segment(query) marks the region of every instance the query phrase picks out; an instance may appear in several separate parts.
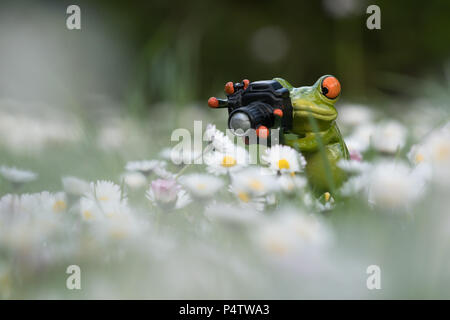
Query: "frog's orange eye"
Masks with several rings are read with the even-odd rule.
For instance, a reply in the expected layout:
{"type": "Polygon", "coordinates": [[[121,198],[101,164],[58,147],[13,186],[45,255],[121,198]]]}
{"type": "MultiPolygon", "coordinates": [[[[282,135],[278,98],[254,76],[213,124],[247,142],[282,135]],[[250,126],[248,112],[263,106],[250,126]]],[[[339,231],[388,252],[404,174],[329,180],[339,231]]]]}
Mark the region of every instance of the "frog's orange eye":
{"type": "Polygon", "coordinates": [[[327,98],[331,99],[335,99],[340,94],[341,88],[339,81],[334,77],[333,76],[329,76],[324,79],[323,79],[321,88],[322,90],[322,94],[326,96],[327,98]]]}

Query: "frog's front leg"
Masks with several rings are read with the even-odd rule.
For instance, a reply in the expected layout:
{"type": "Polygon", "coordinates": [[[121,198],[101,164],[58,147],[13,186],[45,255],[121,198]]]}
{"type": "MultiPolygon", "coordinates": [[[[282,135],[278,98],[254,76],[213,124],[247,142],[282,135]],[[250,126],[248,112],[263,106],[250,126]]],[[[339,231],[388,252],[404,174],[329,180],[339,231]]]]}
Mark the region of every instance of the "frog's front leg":
{"type": "Polygon", "coordinates": [[[306,133],[302,135],[296,134],[286,134],[284,137],[284,143],[299,151],[303,153],[311,153],[319,150],[320,141],[324,147],[330,143],[335,142],[336,138],[336,133],[333,127],[325,131],[306,133]]]}
{"type": "Polygon", "coordinates": [[[291,134],[286,134],[284,137],[284,143],[289,146],[301,152],[313,152],[317,150],[319,148],[316,134],[312,133],[307,133],[303,135],[293,134],[295,133],[289,133],[291,134]]]}

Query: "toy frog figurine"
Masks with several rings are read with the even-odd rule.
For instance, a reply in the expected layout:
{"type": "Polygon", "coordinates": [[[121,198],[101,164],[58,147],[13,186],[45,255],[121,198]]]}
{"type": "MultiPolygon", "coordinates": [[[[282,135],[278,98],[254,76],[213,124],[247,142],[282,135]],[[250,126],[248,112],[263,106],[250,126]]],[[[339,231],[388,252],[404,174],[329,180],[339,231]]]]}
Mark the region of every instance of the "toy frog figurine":
{"type": "Polygon", "coordinates": [[[207,104],[212,108],[228,108],[229,116],[228,125],[235,135],[239,135],[247,139],[249,129],[254,129],[258,138],[258,143],[265,141],[269,145],[279,141],[272,141],[271,129],[280,129],[279,142],[297,149],[303,154],[307,162],[305,170],[310,185],[315,193],[319,195],[324,194],[328,195],[341,185],[346,178],[346,173],[337,166],[337,162],[341,159],[349,159],[349,153],[335,121],[337,117],[337,112],[334,106],[339,97],[341,89],[339,81],[332,75],[324,75],[312,86],[295,88],[285,80],[281,78],[251,82],[246,79],[239,83],[228,82],[225,86],[226,99],[210,98],[207,104]]]}
{"type": "Polygon", "coordinates": [[[304,156],[307,162],[305,170],[309,182],[315,193],[322,194],[340,186],[346,180],[346,173],[336,165],[340,159],[349,159],[349,153],[344,141],[335,121],[337,117],[337,112],[334,106],[339,97],[341,89],[339,81],[333,76],[329,75],[324,75],[318,79],[314,85],[295,88],[285,80],[281,78],[275,78],[281,85],[289,90],[293,111],[292,127],[289,133],[284,133],[284,144],[292,147],[300,151],[304,156]],[[329,182],[333,183],[330,187],[329,182]]]}

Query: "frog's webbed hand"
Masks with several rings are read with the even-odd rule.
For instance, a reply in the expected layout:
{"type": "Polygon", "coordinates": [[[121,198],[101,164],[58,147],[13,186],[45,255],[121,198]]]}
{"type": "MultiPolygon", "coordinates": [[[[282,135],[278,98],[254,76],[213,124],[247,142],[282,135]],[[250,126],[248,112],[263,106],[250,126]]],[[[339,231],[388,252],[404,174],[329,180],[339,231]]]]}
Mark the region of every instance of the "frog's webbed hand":
{"type": "Polygon", "coordinates": [[[282,78],[276,78],[272,79],[280,83],[283,87],[288,89],[290,91],[294,89],[294,87],[287,81],[282,78]]]}
{"type": "Polygon", "coordinates": [[[289,137],[285,137],[285,143],[288,145],[301,152],[312,152],[318,149],[318,143],[315,134],[310,133],[312,134],[306,134],[305,136],[295,135],[289,135],[289,137]]]}

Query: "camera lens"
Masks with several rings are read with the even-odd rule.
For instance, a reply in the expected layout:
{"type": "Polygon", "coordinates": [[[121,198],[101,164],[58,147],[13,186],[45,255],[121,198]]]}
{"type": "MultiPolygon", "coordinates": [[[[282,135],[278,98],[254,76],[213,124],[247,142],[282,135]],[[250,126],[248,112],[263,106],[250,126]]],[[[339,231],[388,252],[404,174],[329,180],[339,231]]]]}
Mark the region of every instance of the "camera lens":
{"type": "Polygon", "coordinates": [[[269,105],[265,103],[261,102],[254,102],[246,106],[235,109],[229,116],[228,125],[235,135],[240,136],[246,135],[248,129],[257,129],[261,124],[269,128],[273,127],[273,108],[269,105]]]}
{"type": "Polygon", "coordinates": [[[229,128],[232,129],[234,134],[238,136],[244,136],[247,130],[251,128],[251,122],[249,117],[246,113],[242,112],[235,112],[230,116],[229,123],[229,128]]]}

